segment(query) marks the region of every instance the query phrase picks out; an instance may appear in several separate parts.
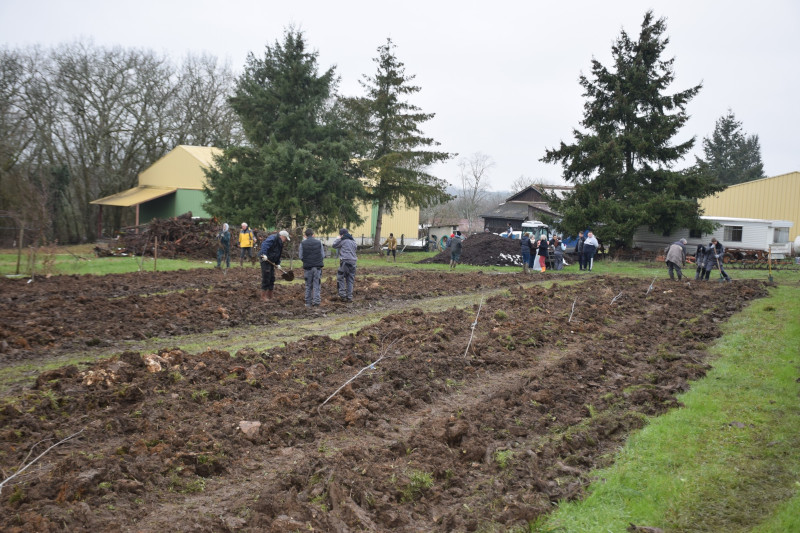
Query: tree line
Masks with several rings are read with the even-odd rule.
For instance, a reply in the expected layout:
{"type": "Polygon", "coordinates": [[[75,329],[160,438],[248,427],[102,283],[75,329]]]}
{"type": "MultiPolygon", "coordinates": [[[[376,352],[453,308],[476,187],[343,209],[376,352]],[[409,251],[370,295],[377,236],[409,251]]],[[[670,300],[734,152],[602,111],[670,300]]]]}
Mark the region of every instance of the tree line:
{"type": "MultiPolygon", "coordinates": [[[[166,57],[147,50],[99,47],[89,42],[77,42],[51,48],[0,49],[0,210],[49,242],[79,242],[95,240],[97,208],[88,202],[135,186],[140,173],[178,144],[227,146],[240,141],[242,134],[238,119],[226,101],[236,79],[231,68],[210,55],[189,56],[177,64],[166,57]]],[[[104,226],[117,227],[132,223],[130,210],[106,210],[104,226]]]]}
{"type": "MultiPolygon", "coordinates": [[[[88,202],[136,186],[138,174],[179,144],[221,147],[222,153],[207,174],[205,210],[222,220],[247,220],[252,226],[274,228],[312,227],[324,232],[362,222],[358,205],[372,205],[377,211],[376,243],[381,242],[381,216],[404,205],[435,213],[443,203],[472,224],[492,198],[488,191],[491,157],[478,153],[460,160],[460,190],[449,195],[446,181],[431,174],[431,165],[457,155],[438,150],[439,142],[425,135],[421,125],[435,117],[409,101],[421,88],[413,83],[390,38],[377,48],[374,73],[361,76],[362,95],[340,95],[335,67],[323,68],[301,32],[290,27],[260,55],[249,53],[241,75],[209,56],[190,56],[178,64],[148,50],[98,47],[84,41],[47,49],[0,49],[0,217],[13,217],[49,241],[74,242],[95,240],[97,209],[88,202]]],[[[623,31],[612,47],[613,64],[609,67],[593,59],[590,75],[580,76],[585,98],[582,128],[574,128],[574,140],[546,150],[542,161],[562,165],[564,179],[576,185],[572,194],[551,199],[551,207],[563,216],[553,223],[570,235],[591,226],[604,242],[628,245],[636,228],[643,225],[665,233],[680,227],[708,230],[700,215],[698,200],[730,184],[763,177],[758,137],[744,134],[732,111],[718,121],[713,135],[703,141],[704,158],[682,171],[673,168],[694,147],[695,138],[674,141],[688,117],[685,107],[702,88],[701,84],[667,95],[674,77],[673,60],[662,57],[668,43],[665,21],[647,11],[637,38],[623,31]]],[[[114,209],[104,212],[103,227],[118,228],[131,222],[131,210],[114,209]]],[[[530,180],[519,177],[520,188],[530,180]]]]}
{"type": "MultiPolygon", "coordinates": [[[[250,220],[251,225],[271,228],[312,226],[323,232],[362,221],[357,205],[375,205],[380,217],[402,205],[422,207],[449,199],[445,181],[429,173],[430,164],[449,159],[453,155],[436,149],[439,143],[423,134],[420,125],[434,117],[407,100],[420,89],[398,59],[391,39],[378,48],[375,74],[362,77],[363,96],[340,96],[335,66],[322,70],[303,33],[288,27],[282,39],[266,46],[263,57],[250,53],[240,76],[211,56],[190,56],[178,64],[149,50],[98,47],[84,41],[45,50],[38,47],[0,50],[0,213],[38,231],[45,241],[76,242],[95,240],[97,208],[88,202],[136,186],[139,173],[179,144],[221,147],[215,167],[207,170],[206,210],[222,220],[250,220]]],[[[103,227],[118,228],[131,222],[131,210],[105,210],[103,227]]],[[[374,241],[381,239],[379,221],[374,241]]]]}

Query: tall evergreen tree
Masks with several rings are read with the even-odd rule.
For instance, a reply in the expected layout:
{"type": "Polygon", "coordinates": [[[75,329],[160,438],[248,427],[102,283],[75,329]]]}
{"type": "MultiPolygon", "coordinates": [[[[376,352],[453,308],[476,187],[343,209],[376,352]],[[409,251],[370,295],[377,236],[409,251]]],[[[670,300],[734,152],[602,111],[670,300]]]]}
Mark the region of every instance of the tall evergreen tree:
{"type": "Polygon", "coordinates": [[[446,192],[447,182],[430,174],[427,169],[431,164],[450,159],[452,154],[431,149],[440,144],[433,139],[424,136],[419,125],[435,117],[434,113],[423,113],[421,109],[407,101],[406,97],[421,91],[420,87],[411,84],[415,76],[405,75],[405,65],[397,59],[391,38],[386,43],[378,48],[378,57],[373,60],[377,65],[377,70],[373,77],[364,76],[360,83],[366,92],[366,97],[349,99],[345,102],[351,124],[360,142],[358,154],[361,167],[367,176],[367,188],[371,199],[377,206],[377,222],[373,246],[379,248],[383,213],[390,212],[402,202],[407,206],[426,207],[433,204],[448,200],[452,197],[446,192]]]}
{"type": "Polygon", "coordinates": [[[729,109],[726,115],[718,119],[711,137],[704,138],[702,142],[705,159],[696,158],[698,165],[707,173],[713,176],[720,185],[728,186],[765,177],[764,173],[759,139],[757,135],[746,135],[742,130],[742,123],[736,120],[733,111],[729,109]]]}
{"type": "Polygon", "coordinates": [[[252,225],[279,227],[313,225],[318,231],[330,231],[339,226],[361,221],[355,206],[364,191],[359,180],[359,168],[352,162],[352,149],[347,131],[335,110],[335,92],[338,81],[333,67],[320,74],[317,62],[318,52],[308,52],[303,33],[289,28],[285,33],[283,42],[268,46],[262,59],[249,54],[244,72],[237,82],[235,94],[229,101],[240,120],[249,145],[227,148],[216,161],[217,167],[207,170],[206,208],[211,215],[230,220],[247,220],[252,225]]]}
{"type": "Polygon", "coordinates": [[[561,143],[558,149],[548,149],[541,161],[563,165],[565,179],[575,184],[574,192],[562,199],[552,198],[552,206],[563,215],[560,225],[563,231],[573,234],[589,226],[599,237],[601,242],[630,245],[636,228],[643,225],[663,233],[682,227],[711,231],[709,224],[701,220],[698,199],[719,190],[710,179],[696,168],[684,171],[672,170],[673,165],[686,155],[694,144],[694,138],[675,144],[672,140],[687,120],[686,105],[700,90],[701,84],[668,96],[665,92],[674,79],[672,59],[666,60],[661,57],[669,41],[664,35],[666,24],[664,18],[656,20],[649,10],[645,15],[638,38],[634,40],[623,30],[612,47],[613,65],[610,69],[593,59],[591,78],[581,75],[580,82],[585,91],[584,117],[581,123],[587,132],[573,130],[575,144],[561,143]]]}

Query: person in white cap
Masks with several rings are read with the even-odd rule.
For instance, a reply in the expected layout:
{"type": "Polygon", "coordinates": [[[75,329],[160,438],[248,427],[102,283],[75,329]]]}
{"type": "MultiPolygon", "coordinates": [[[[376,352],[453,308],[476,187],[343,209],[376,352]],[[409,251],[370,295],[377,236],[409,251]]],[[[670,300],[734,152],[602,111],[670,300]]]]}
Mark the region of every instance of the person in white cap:
{"type": "Polygon", "coordinates": [[[273,297],[275,278],[275,270],[276,266],[280,266],[283,245],[286,241],[290,241],[289,233],[283,230],[278,233],[273,234],[266,238],[261,246],[260,251],[262,280],[261,281],[261,300],[265,301],[273,297]]]}
{"type": "Polygon", "coordinates": [[[242,267],[245,256],[249,258],[251,265],[255,263],[255,253],[256,240],[253,231],[248,226],[248,224],[243,222],[241,225],[241,230],[239,233],[240,261],[240,267],[242,267]]]}

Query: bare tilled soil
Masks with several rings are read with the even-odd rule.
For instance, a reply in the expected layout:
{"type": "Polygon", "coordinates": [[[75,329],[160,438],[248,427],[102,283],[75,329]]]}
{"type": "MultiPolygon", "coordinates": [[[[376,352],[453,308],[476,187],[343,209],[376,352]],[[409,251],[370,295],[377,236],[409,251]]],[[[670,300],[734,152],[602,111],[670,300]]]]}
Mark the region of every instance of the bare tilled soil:
{"type": "MultiPolygon", "coordinates": [[[[191,354],[178,347],[154,353],[125,352],[87,368],[67,367],[40,374],[33,388],[4,398],[0,416],[0,466],[4,480],[61,438],[76,436],[54,448],[3,488],[0,500],[0,530],[18,531],[471,531],[496,525],[512,527],[549,512],[557,500],[581,497],[592,468],[607,465],[628,434],[678,403],[675,396],[710,368],[705,349],[719,334],[719,324],[767,289],[759,282],[686,284],[640,280],[598,277],[546,288],[519,285],[533,276],[415,272],[395,278],[388,272],[357,277],[361,290],[353,307],[327,301],[329,312],[355,313],[386,298],[412,299],[506,285],[509,291],[479,301],[472,309],[429,312],[414,308],[391,314],[352,335],[333,340],[323,333],[263,352],[245,348],[235,353],[217,350],[191,354]]],[[[56,326],[52,310],[37,315],[35,303],[58,297],[72,337],[50,330],[51,340],[39,343],[28,329],[13,329],[6,339],[22,336],[29,347],[16,347],[13,358],[36,357],[91,338],[113,343],[113,336],[156,327],[163,336],[168,322],[180,330],[205,327],[196,313],[177,320],[176,314],[198,306],[213,316],[221,295],[238,291],[230,272],[224,281],[200,271],[161,275],[151,284],[136,276],[61,280],[48,292],[45,284],[4,286],[3,297],[28,306],[28,321],[56,326]]],[[[254,296],[224,307],[232,326],[246,322],[265,324],[265,336],[276,315],[306,316],[298,285],[279,289],[280,309],[257,308],[254,296]]]]}
{"type": "MultiPolygon", "coordinates": [[[[144,272],[120,275],[39,277],[33,282],[0,278],[0,362],[54,355],[97,346],[108,349],[121,341],[157,337],[161,338],[250,325],[268,325],[280,320],[307,317],[303,299],[304,287],[301,268],[295,269],[296,279],[293,283],[277,281],[274,299],[267,303],[259,301],[260,270],[251,268],[231,268],[224,274],[220,270],[209,269],[169,272],[144,272]]],[[[323,269],[323,303],[320,313],[353,313],[390,302],[468,293],[517,284],[508,277],[478,273],[467,274],[438,272],[362,269],[358,271],[353,303],[342,303],[337,297],[335,268],[323,269]]],[[[519,276],[519,281],[531,281],[519,276]]]]}

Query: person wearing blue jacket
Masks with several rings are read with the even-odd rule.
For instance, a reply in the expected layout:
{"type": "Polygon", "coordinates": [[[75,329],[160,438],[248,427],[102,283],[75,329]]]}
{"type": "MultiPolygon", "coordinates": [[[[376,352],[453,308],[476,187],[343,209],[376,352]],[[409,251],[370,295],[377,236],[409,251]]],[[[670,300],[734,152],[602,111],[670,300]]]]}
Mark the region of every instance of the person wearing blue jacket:
{"type": "Polygon", "coordinates": [[[260,248],[261,270],[262,277],[261,284],[261,300],[265,301],[272,299],[273,295],[275,279],[275,268],[280,265],[283,247],[283,243],[290,240],[289,233],[283,230],[278,233],[271,235],[265,239],[260,248]]]}
{"type": "Polygon", "coordinates": [[[725,247],[716,238],[712,238],[707,250],[708,252],[705,276],[705,280],[709,280],[710,273],[715,267],[719,269],[721,275],[726,282],[731,282],[731,278],[724,269],[723,264],[723,260],[725,252],[725,247]]]}

